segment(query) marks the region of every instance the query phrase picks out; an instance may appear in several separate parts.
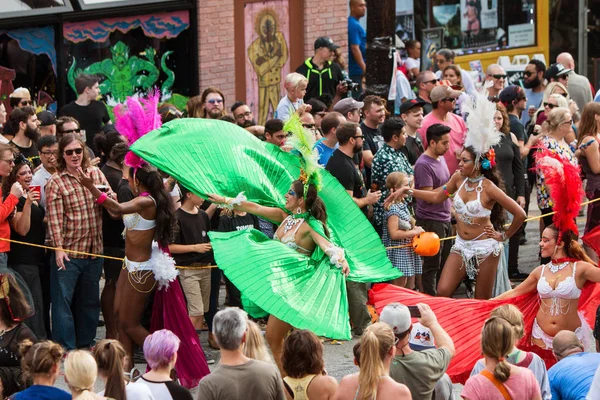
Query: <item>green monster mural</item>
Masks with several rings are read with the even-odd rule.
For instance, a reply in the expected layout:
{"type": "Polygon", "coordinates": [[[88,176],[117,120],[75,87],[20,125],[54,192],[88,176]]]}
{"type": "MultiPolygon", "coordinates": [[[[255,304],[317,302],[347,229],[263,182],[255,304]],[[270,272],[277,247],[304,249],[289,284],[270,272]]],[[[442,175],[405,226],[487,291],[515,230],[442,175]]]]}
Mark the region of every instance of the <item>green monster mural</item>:
{"type": "MultiPolygon", "coordinates": [[[[120,41],[111,47],[112,59],[107,59],[90,65],[84,69],[76,69],[76,62],[75,57],[68,73],[68,82],[75,92],[75,78],[81,73],[100,75],[105,77],[104,81],[99,84],[102,95],[110,95],[113,101],[120,103],[125,101],[127,97],[133,95],[140,88],[145,91],[153,87],[159,78],[160,71],[155,65],[156,52],[151,46],[146,49],[144,55],[145,59],[134,56],[129,57],[129,47],[120,41]]],[[[174,72],[167,67],[166,60],[173,51],[166,51],[161,58],[161,69],[168,77],[163,83],[161,89],[163,96],[170,94],[175,78],[174,72]]]]}

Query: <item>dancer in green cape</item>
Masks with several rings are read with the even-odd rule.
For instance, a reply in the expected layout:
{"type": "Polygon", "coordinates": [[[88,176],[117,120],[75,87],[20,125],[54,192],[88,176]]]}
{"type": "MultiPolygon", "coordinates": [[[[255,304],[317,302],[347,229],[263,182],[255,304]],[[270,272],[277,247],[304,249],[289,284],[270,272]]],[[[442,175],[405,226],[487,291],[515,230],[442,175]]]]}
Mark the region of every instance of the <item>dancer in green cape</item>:
{"type": "Polygon", "coordinates": [[[271,144],[262,142],[235,125],[226,122],[200,119],[184,119],[171,122],[136,141],[131,150],[139,156],[177,179],[183,185],[199,195],[221,204],[258,215],[280,225],[273,240],[255,229],[224,233],[209,232],[217,265],[242,293],[245,309],[253,316],[268,313],[267,338],[275,359],[279,360],[283,339],[291,327],[310,330],[321,336],[346,340],[351,338],[345,279],[360,282],[381,282],[397,278],[402,274],[390,264],[380,239],[364,215],[336,179],[318,165],[312,149],[312,136],[305,132],[295,116],[285,129],[294,133],[291,140],[297,154],[290,154],[271,144]]]}

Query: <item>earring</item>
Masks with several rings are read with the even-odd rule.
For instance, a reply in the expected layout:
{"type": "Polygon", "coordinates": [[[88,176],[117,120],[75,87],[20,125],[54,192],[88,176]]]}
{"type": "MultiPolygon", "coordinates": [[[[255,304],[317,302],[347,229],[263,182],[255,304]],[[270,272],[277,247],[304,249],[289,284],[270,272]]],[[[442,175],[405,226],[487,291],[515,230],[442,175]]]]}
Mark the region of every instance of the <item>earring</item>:
{"type": "Polygon", "coordinates": [[[301,206],[300,208],[299,206],[296,210],[296,214],[301,214],[302,212],[301,206]]]}

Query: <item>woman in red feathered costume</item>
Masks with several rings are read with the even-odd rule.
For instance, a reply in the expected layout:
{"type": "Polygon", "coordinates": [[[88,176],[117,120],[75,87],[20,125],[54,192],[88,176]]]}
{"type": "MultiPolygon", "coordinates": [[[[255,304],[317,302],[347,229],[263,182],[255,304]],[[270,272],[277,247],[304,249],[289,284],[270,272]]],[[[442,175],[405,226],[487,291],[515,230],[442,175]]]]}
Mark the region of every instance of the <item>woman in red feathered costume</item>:
{"type": "Polygon", "coordinates": [[[600,270],[589,258],[577,240],[577,228],[575,221],[582,196],[582,186],[578,168],[559,156],[546,150],[536,154],[536,168],[543,172],[555,206],[554,223],[544,230],[540,244],[542,257],[551,257],[551,263],[537,267],[521,285],[489,301],[443,299],[430,297],[387,285],[379,285],[371,291],[370,298],[378,311],[393,300],[408,305],[420,302],[429,304],[438,316],[441,324],[454,340],[457,354],[447,370],[453,381],[464,382],[481,353],[479,337],[484,322],[493,308],[506,303],[513,303],[523,312],[526,335],[519,344],[520,348],[537,353],[544,359],[548,368],[556,362],[551,351],[553,337],[561,330],[574,331],[586,347],[592,344],[591,325],[594,320],[596,310],[600,302],[600,285],[594,284],[600,281],[600,270]]]}

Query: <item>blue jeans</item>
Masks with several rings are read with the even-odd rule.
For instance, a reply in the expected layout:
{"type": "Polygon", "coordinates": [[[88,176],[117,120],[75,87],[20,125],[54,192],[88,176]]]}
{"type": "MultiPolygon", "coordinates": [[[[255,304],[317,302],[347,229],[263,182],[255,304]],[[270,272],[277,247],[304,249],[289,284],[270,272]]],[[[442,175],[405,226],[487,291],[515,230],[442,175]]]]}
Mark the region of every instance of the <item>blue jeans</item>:
{"type": "Polygon", "coordinates": [[[94,343],[99,317],[100,309],[99,282],[102,272],[103,260],[99,258],[89,258],[81,259],[71,258],[71,261],[65,261],[65,270],[59,270],[54,256],[51,260],[51,292],[52,314],[52,339],[68,350],[79,348],[90,348],[94,343]],[[73,306],[75,318],[72,313],[72,300],[76,295],[77,301],[73,306]]]}

